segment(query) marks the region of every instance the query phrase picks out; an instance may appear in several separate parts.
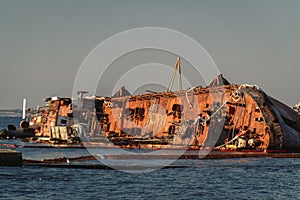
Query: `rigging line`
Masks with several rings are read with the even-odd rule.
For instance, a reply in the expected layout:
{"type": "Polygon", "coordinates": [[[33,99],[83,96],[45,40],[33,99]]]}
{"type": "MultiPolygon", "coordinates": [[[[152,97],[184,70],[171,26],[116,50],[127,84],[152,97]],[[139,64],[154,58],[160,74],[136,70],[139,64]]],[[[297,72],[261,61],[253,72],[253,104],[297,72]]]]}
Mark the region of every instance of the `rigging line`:
{"type": "Polygon", "coordinates": [[[178,76],[178,80],[179,82],[178,84],[179,90],[182,90],[181,72],[180,61],[180,57],[178,57],[175,65],[173,69],[173,73],[170,80],[167,90],[167,92],[170,92],[173,86],[175,77],[176,75],[177,70],[179,74],[178,76]]]}
{"type": "Polygon", "coordinates": [[[235,136],[235,137],[226,143],[216,147],[214,148],[219,149],[225,146],[226,146],[226,145],[231,143],[237,139],[238,139],[238,136],[235,136]]]}
{"type": "Polygon", "coordinates": [[[212,117],[218,113],[226,104],[230,99],[231,97],[232,99],[232,93],[221,106],[210,116],[208,116],[210,117],[203,122],[205,122],[209,121],[212,117]]]}
{"type": "Polygon", "coordinates": [[[179,90],[182,90],[182,85],[181,72],[180,57],[178,57],[178,63],[177,67],[179,75],[178,73],[178,84],[179,90]]]}
{"type": "Polygon", "coordinates": [[[208,121],[222,109],[231,98],[233,98],[234,93],[231,93],[231,94],[219,108],[210,116],[209,117],[208,119],[204,120],[204,122],[202,122],[202,124],[206,123],[208,121]]]}
{"type": "Polygon", "coordinates": [[[249,132],[247,131],[243,131],[245,132],[242,132],[238,134],[233,138],[229,141],[219,146],[218,146],[214,148],[219,149],[225,146],[226,146],[226,145],[231,143],[237,139],[241,136],[249,132]]]}
{"type": "MultiPolygon", "coordinates": [[[[242,113],[243,107],[241,107],[240,110],[238,117],[235,124],[234,123],[234,127],[232,131],[232,137],[233,137],[236,127],[237,124],[239,120],[242,113]]],[[[244,103],[244,97],[242,97],[242,103],[244,103]]]]}
{"type": "Polygon", "coordinates": [[[185,94],[187,102],[188,102],[190,110],[192,107],[193,109],[193,104],[191,104],[189,99],[188,96],[188,92],[189,92],[194,89],[196,88],[194,87],[190,88],[189,90],[187,90],[185,94]]]}

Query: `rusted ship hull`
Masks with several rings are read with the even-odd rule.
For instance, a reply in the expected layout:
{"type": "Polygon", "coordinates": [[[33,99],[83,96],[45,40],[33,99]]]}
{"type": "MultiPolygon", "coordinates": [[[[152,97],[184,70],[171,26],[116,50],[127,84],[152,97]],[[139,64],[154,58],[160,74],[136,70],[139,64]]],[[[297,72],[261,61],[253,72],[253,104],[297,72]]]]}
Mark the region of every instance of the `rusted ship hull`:
{"type": "Polygon", "coordinates": [[[169,148],[178,148],[188,146],[194,148],[241,149],[282,149],[299,148],[300,144],[298,127],[299,117],[289,108],[283,104],[268,96],[254,86],[236,85],[229,85],[209,88],[198,88],[188,91],[180,91],[176,93],[164,93],[119,97],[108,98],[100,100],[102,104],[98,117],[99,123],[93,129],[94,134],[90,141],[98,136],[102,135],[115,145],[125,147],[154,148],[152,147],[162,148],[166,146],[169,148]]]}
{"type": "Polygon", "coordinates": [[[46,107],[35,112],[30,118],[30,127],[36,129],[36,136],[47,138],[46,142],[60,142],[71,143],[78,142],[92,146],[104,147],[143,148],[160,148],[175,149],[180,148],[228,150],[250,150],[285,149],[300,150],[300,115],[292,109],[271,97],[254,85],[232,85],[220,75],[207,88],[197,87],[186,90],[182,90],[175,92],[165,92],[137,95],[131,96],[124,88],[112,97],[83,97],[82,93],[76,105],[72,103],[70,98],[48,98],[46,107]]]}

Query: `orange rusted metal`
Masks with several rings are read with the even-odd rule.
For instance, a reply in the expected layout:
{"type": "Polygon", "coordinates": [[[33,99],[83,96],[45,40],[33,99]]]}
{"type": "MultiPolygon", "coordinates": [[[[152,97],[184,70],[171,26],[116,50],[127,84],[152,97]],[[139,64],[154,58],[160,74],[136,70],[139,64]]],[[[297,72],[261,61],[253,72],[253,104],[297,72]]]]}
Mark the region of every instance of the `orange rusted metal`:
{"type": "Polygon", "coordinates": [[[52,131],[54,127],[64,126],[67,127],[73,124],[72,109],[72,102],[70,98],[66,98],[52,97],[53,98],[49,98],[45,99],[46,103],[45,107],[40,108],[33,113],[30,117],[30,124],[31,128],[34,128],[36,132],[36,136],[49,137],[51,137],[52,131]]]}
{"type": "Polygon", "coordinates": [[[157,93],[143,94],[132,96],[124,87],[112,97],[85,97],[81,94],[79,107],[72,109],[71,98],[48,98],[45,109],[41,109],[31,116],[31,127],[35,128],[37,136],[53,138],[53,127],[63,126],[67,127],[67,139],[80,136],[83,143],[87,137],[89,144],[96,144],[106,146],[115,145],[126,148],[159,148],[163,147],[178,148],[189,146],[194,149],[201,148],[227,149],[231,150],[242,149],[258,150],[271,149],[300,149],[300,115],[292,109],[269,96],[255,85],[237,85],[231,84],[220,75],[207,87],[195,87],[188,90],[182,90],[175,92],[170,91],[157,93]],[[72,114],[76,114],[80,126],[76,126],[73,121],[72,114]],[[78,127],[85,130],[85,132],[79,131],[78,127]]]}

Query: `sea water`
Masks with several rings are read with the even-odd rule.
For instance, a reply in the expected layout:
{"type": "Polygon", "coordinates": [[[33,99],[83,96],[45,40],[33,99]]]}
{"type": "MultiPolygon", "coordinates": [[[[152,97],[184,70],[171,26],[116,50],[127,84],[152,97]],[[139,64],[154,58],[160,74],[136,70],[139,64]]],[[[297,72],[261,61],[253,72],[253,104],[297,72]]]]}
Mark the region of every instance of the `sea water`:
{"type": "Polygon", "coordinates": [[[17,116],[13,117],[9,116],[11,117],[5,116],[0,116],[0,130],[3,129],[7,129],[8,124],[9,125],[13,125],[17,127],[19,127],[19,124],[22,118],[17,116]]]}
{"type": "MultiPolygon", "coordinates": [[[[180,167],[154,170],[150,172],[140,173],[133,173],[114,170],[95,169],[46,167],[36,166],[10,167],[0,167],[0,199],[248,199],[300,199],[300,159],[294,158],[241,158],[237,159],[197,160],[178,160],[171,164],[180,167]]],[[[19,144],[17,150],[21,151],[24,159],[31,159],[38,160],[46,158],[74,157],[90,155],[88,151],[84,149],[28,148],[22,148],[22,145],[29,145],[29,143],[18,140],[0,140],[0,144],[19,144]]],[[[95,163],[102,164],[98,161],[92,161],[95,163]]]]}
{"type": "Polygon", "coordinates": [[[190,165],[186,168],[172,168],[156,170],[151,172],[143,173],[130,173],[114,170],[90,169],[56,168],[50,168],[29,166],[19,167],[0,167],[0,183],[1,187],[0,198],[3,199],[300,199],[300,163],[299,159],[250,158],[243,158],[241,159],[203,160],[194,161],[184,160],[181,164],[190,165]]]}

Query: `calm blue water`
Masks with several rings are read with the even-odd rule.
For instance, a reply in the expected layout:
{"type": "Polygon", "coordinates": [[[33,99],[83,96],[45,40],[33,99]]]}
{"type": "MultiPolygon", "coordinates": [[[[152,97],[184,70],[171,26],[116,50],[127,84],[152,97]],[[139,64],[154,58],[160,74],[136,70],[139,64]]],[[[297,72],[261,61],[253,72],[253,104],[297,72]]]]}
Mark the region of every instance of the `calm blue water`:
{"type": "MultiPolygon", "coordinates": [[[[179,168],[161,169],[146,173],[130,173],[114,170],[90,169],[54,168],[28,166],[20,167],[0,167],[0,199],[300,199],[300,159],[251,158],[245,158],[241,159],[205,160],[178,160],[172,165],[185,166],[187,168],[179,168]]],[[[89,152],[83,149],[36,149],[16,148],[23,152],[23,157],[27,159],[34,159],[39,160],[44,158],[75,157],[83,155],[89,155],[89,152]]],[[[0,140],[0,143],[16,143],[20,145],[27,144],[19,140],[0,140]]]]}
{"type": "Polygon", "coordinates": [[[19,127],[19,124],[22,119],[22,117],[8,117],[0,116],[0,130],[3,129],[7,128],[7,125],[11,124],[17,126],[15,127],[19,127]]]}
{"type": "Polygon", "coordinates": [[[50,168],[32,167],[26,166],[21,168],[15,167],[0,167],[1,190],[0,199],[151,199],[149,198],[158,199],[300,199],[300,161],[297,159],[258,159],[248,158],[246,159],[213,160],[197,161],[193,161],[189,168],[171,169],[163,169],[147,173],[138,174],[134,174],[117,171],[93,169],[72,169],[50,168]]]}

